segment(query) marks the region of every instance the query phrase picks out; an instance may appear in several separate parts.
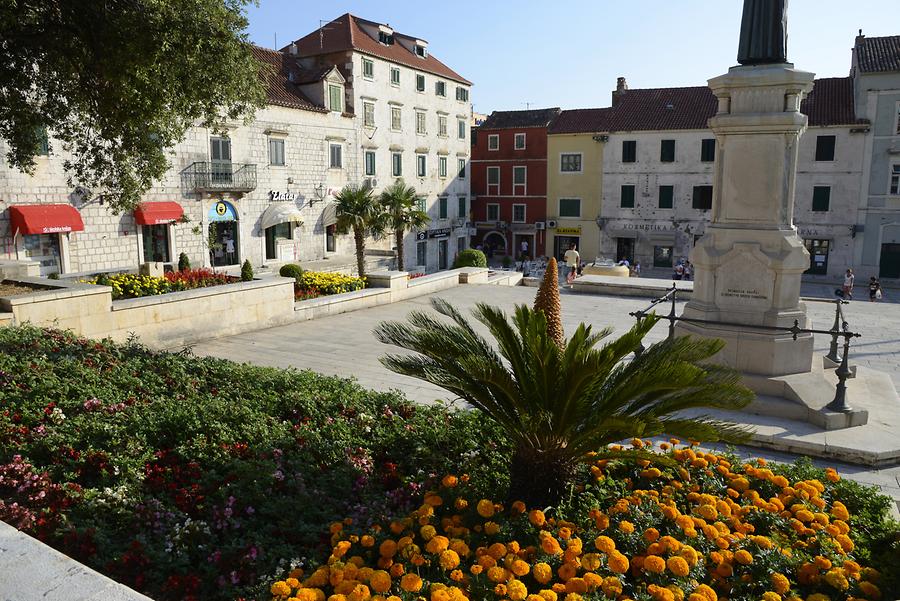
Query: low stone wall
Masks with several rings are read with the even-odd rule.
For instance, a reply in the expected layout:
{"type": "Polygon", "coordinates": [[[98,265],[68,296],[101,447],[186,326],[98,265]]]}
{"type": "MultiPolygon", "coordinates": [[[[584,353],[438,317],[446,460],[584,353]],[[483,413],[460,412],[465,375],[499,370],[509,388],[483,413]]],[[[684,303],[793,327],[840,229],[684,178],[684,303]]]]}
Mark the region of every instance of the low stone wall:
{"type": "MultiPolygon", "coordinates": [[[[606,295],[646,297],[655,298],[663,295],[673,284],[673,280],[646,278],[625,278],[613,276],[585,275],[575,279],[571,289],[577,293],[599,294],[606,295]]],[[[682,280],[674,282],[678,291],[678,299],[689,299],[693,292],[693,281],[682,280]]]]}
{"type": "Polygon", "coordinates": [[[21,278],[15,280],[27,284],[56,287],[49,290],[39,290],[31,294],[0,298],[0,310],[12,313],[12,324],[30,323],[39,326],[69,329],[79,335],[123,341],[135,334],[146,344],[159,347],[172,347],[216,337],[284,324],[293,321],[293,282],[290,278],[273,277],[262,280],[245,282],[126,300],[112,301],[111,288],[89,284],[56,282],[41,279],[21,278]]]}

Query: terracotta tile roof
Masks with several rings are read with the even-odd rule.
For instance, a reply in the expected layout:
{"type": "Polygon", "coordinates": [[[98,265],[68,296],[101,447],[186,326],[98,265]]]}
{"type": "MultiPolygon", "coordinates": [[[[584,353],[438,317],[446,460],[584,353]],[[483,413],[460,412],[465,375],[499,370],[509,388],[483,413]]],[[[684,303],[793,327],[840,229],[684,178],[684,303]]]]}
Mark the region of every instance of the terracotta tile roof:
{"type": "MultiPolygon", "coordinates": [[[[717,112],[717,102],[709,87],[695,87],[643,89],[631,89],[623,93],[616,104],[605,114],[607,131],[645,131],[707,129],[707,120],[717,112]]],[[[813,91],[801,103],[801,111],[808,116],[810,126],[848,125],[867,122],[855,118],[853,84],[850,77],[816,79],[813,91]]],[[[559,133],[555,123],[550,133],[559,133]]],[[[596,118],[600,119],[604,116],[597,113],[596,118]]]]}
{"type": "MultiPolygon", "coordinates": [[[[470,82],[441,62],[430,53],[424,58],[418,56],[397,42],[390,45],[381,44],[361,29],[360,23],[368,24],[378,27],[378,23],[362,19],[351,14],[347,13],[294,42],[297,46],[299,55],[306,57],[332,53],[341,51],[354,50],[415,69],[430,73],[469,85],[470,82]]],[[[395,37],[416,38],[395,32],[395,37]]],[[[288,51],[286,46],[282,51],[288,51]]]]}
{"type": "Polygon", "coordinates": [[[900,36],[874,37],[870,38],[859,36],[856,42],[856,61],[861,72],[895,72],[900,71],[900,36]]]}
{"type": "Polygon", "coordinates": [[[548,134],[589,133],[607,131],[609,118],[612,108],[590,108],[586,109],[563,110],[552,123],[548,131],[548,134]]]}
{"type": "Polygon", "coordinates": [[[494,111],[489,116],[479,127],[483,130],[490,129],[523,128],[546,127],[560,114],[561,110],[558,106],[553,108],[513,111],[494,111]]]}
{"type": "Polygon", "coordinates": [[[300,67],[295,58],[281,52],[252,45],[251,50],[253,55],[261,64],[260,75],[267,87],[267,99],[269,104],[318,112],[328,112],[324,107],[314,104],[299,88],[297,84],[303,82],[313,82],[321,79],[322,74],[309,72],[300,67]]]}

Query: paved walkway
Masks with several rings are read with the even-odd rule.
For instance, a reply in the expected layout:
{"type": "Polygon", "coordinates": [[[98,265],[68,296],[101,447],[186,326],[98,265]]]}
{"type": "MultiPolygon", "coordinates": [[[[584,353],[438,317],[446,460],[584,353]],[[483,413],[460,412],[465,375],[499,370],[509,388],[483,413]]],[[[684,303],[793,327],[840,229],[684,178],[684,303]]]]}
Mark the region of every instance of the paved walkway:
{"type": "MultiPolygon", "coordinates": [[[[429,310],[430,297],[421,297],[409,301],[220,339],[198,344],[194,348],[195,353],[262,365],[315,370],[320,373],[355,378],[364,386],[379,390],[399,389],[416,402],[433,402],[437,399],[452,401],[446,391],[415,379],[395,374],[382,367],[377,358],[392,351],[392,347],[379,343],[371,333],[376,325],[387,320],[402,320],[413,310],[429,310]]],[[[896,386],[900,387],[900,305],[854,301],[845,307],[845,315],[853,328],[864,335],[854,343],[852,362],[890,373],[896,386]]],[[[612,326],[614,335],[625,331],[634,321],[627,313],[647,305],[647,299],[573,294],[565,293],[562,299],[562,315],[565,329],[570,332],[581,321],[599,328],[612,326]]],[[[457,287],[440,293],[442,297],[464,310],[468,310],[478,302],[486,302],[510,309],[517,303],[532,304],[536,289],[523,287],[481,286],[471,285],[457,287]]],[[[877,485],[896,499],[900,499],[900,467],[877,470],[829,462],[848,476],[863,482],[877,485]]],[[[808,312],[815,326],[828,329],[834,321],[833,304],[808,303],[808,312]]],[[[791,455],[755,450],[742,450],[744,454],[788,461],[794,459],[791,455]]],[[[817,335],[814,346],[818,355],[827,352],[830,339],[817,335]]],[[[647,338],[650,343],[666,336],[666,327],[661,323],[647,338]]],[[[813,294],[817,291],[804,286],[804,294],[813,294]]]]}

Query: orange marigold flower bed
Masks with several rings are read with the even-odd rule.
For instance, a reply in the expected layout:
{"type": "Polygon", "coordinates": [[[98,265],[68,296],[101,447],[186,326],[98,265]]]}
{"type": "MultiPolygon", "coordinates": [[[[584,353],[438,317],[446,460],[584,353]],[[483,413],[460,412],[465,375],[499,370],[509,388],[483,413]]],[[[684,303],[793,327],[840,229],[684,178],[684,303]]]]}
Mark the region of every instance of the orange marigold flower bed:
{"type": "MultiPolygon", "coordinates": [[[[332,554],[324,564],[312,567],[304,579],[299,572],[271,584],[272,600],[351,601],[458,601],[464,599],[510,601],[599,601],[604,600],[703,601],[763,599],[767,601],[879,600],[878,572],[862,565],[853,555],[854,544],[849,512],[842,502],[833,498],[829,486],[840,479],[831,469],[824,482],[817,480],[790,481],[759,462],[733,466],[725,457],[691,447],[679,448],[674,440],[663,447],[656,465],[648,469],[646,461],[599,461],[585,474],[588,481],[577,484],[572,502],[564,509],[528,508],[517,502],[509,506],[470,495],[465,477],[444,476],[438,489],[427,493],[419,509],[401,518],[363,528],[345,522],[330,525],[332,554]]],[[[632,446],[645,454],[652,442],[642,441],[632,446]]]]}

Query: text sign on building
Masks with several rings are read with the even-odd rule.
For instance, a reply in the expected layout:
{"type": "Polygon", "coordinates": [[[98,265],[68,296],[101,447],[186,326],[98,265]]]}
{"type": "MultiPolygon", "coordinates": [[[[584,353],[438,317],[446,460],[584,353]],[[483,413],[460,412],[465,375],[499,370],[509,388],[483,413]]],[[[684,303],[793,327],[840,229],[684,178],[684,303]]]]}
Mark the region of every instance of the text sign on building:
{"type": "Polygon", "coordinates": [[[556,235],[560,235],[563,236],[567,235],[580,236],[581,234],[581,227],[556,227],[556,235]]]}
{"type": "Polygon", "coordinates": [[[428,238],[445,238],[450,236],[451,232],[451,228],[436,228],[438,229],[428,230],[428,238]]]}
{"type": "Polygon", "coordinates": [[[421,232],[416,232],[416,239],[417,241],[421,241],[426,240],[427,236],[427,232],[423,231],[419,231],[421,232]]]}
{"type": "Polygon", "coordinates": [[[270,190],[269,193],[270,201],[285,201],[292,202],[296,200],[299,194],[292,192],[286,191],[286,192],[270,190]]]}

